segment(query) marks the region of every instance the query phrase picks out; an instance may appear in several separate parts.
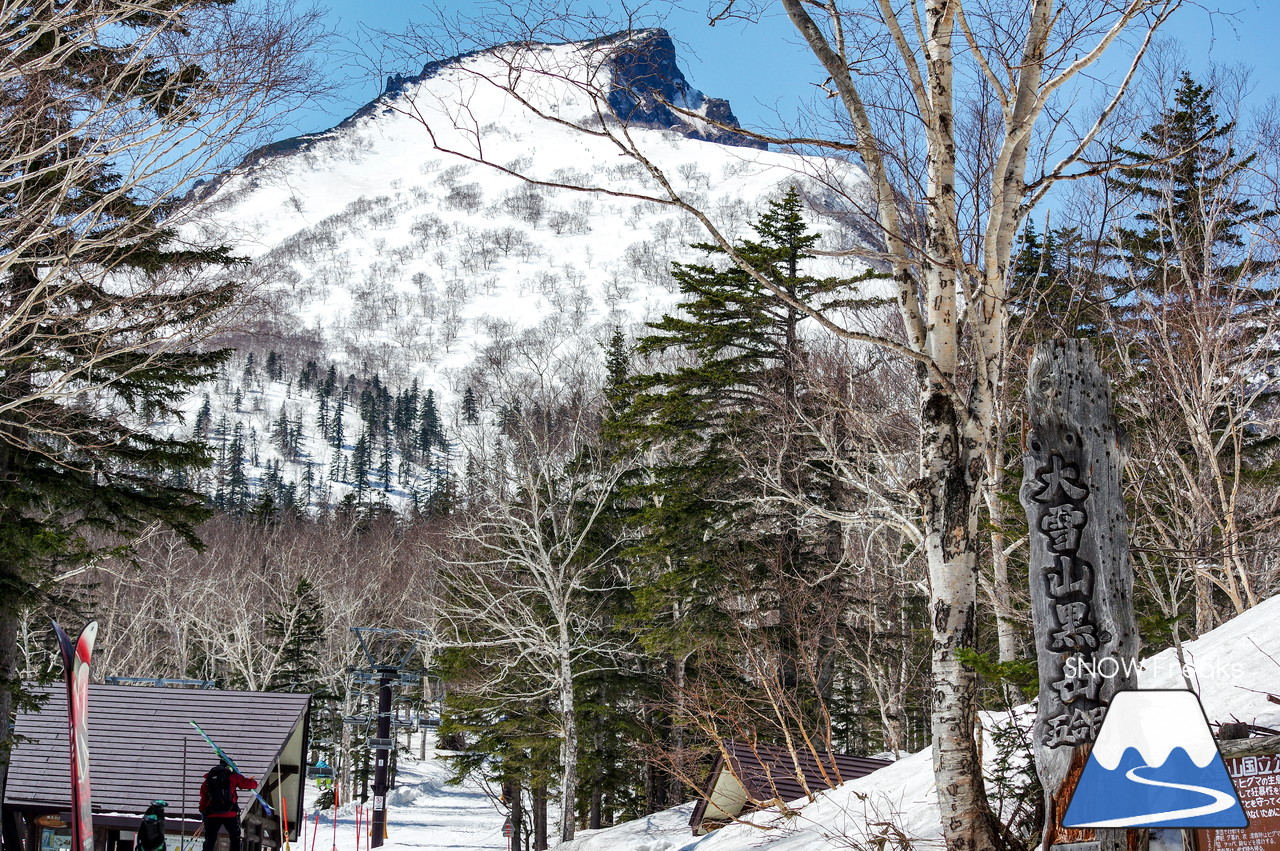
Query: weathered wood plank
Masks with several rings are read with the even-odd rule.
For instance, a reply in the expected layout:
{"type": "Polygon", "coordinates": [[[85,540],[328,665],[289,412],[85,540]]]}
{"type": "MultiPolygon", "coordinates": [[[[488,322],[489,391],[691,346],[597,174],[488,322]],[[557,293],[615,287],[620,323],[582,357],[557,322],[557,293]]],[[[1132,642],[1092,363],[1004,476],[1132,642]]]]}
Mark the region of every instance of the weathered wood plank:
{"type": "Polygon", "coordinates": [[[1259,756],[1280,754],[1280,735],[1233,740],[1220,741],[1218,745],[1221,755],[1226,758],[1249,756],[1259,756]]]}
{"type": "MultiPolygon", "coordinates": [[[[1137,633],[1132,606],[1132,573],[1128,557],[1127,520],[1119,482],[1123,461],[1107,383],[1086,340],[1048,341],[1037,346],[1029,370],[1026,397],[1030,419],[1020,499],[1028,517],[1031,596],[1041,694],[1034,731],[1037,769],[1046,791],[1046,846],[1090,841],[1092,831],[1067,831],[1060,826],[1065,806],[1112,697],[1119,690],[1136,686],[1137,633]]],[[[1127,847],[1125,831],[1099,831],[1101,851],[1127,847]]]]}

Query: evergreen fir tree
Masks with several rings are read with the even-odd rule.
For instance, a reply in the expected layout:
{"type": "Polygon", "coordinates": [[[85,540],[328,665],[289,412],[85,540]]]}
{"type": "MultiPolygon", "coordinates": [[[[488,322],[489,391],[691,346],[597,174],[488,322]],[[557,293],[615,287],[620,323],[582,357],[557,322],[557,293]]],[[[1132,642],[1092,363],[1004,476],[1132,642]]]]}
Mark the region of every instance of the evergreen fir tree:
{"type": "Polygon", "coordinates": [[[305,507],[309,507],[315,502],[315,489],[316,485],[315,478],[314,463],[308,458],[304,463],[304,467],[302,479],[302,501],[305,507]]]}
{"type": "Polygon", "coordinates": [[[208,394],[204,394],[202,405],[198,411],[193,425],[192,436],[197,439],[202,439],[207,435],[211,422],[211,402],[208,394]]]}
{"type": "Polygon", "coordinates": [[[1183,73],[1172,103],[1158,122],[1140,136],[1141,150],[1120,150],[1131,162],[1110,182],[1139,208],[1133,225],[1119,228],[1115,239],[1124,270],[1114,278],[1118,295],[1134,294],[1159,303],[1184,296],[1191,287],[1228,288],[1248,284],[1263,270],[1240,255],[1245,246],[1244,227],[1276,218],[1276,210],[1262,210],[1239,193],[1238,180],[1256,159],[1256,154],[1239,155],[1229,143],[1235,123],[1222,123],[1213,105],[1213,93],[1183,73]]]}
{"type": "Polygon", "coordinates": [[[381,442],[378,475],[383,491],[389,491],[393,457],[394,457],[392,435],[389,428],[383,431],[383,438],[381,442]]]}
{"type": "Polygon", "coordinates": [[[314,360],[309,359],[304,365],[299,374],[297,384],[300,391],[306,391],[316,384],[318,372],[318,366],[314,360]]]}
{"type": "Polygon", "coordinates": [[[361,493],[368,488],[367,478],[372,462],[372,450],[370,445],[369,432],[365,429],[360,435],[353,449],[351,463],[353,482],[357,493],[361,493]]]}
{"type": "Polygon", "coordinates": [[[444,444],[442,427],[436,405],[434,391],[428,388],[422,403],[419,432],[419,448],[423,456],[429,455],[433,447],[438,446],[442,448],[444,444]]]}
{"type": "Polygon", "coordinates": [[[282,406],[278,415],[273,422],[271,428],[271,439],[273,444],[284,457],[292,457],[292,427],[288,417],[286,409],[282,406]]]}
{"type": "Polygon", "coordinates": [[[330,445],[336,449],[341,450],[344,442],[344,430],[345,396],[339,395],[332,415],[330,428],[328,436],[330,445]]]}
{"type": "MultiPolygon", "coordinates": [[[[306,693],[321,692],[321,673],[319,667],[319,649],[326,635],[320,613],[322,609],[318,589],[303,576],[294,586],[290,596],[279,609],[267,615],[266,633],[279,649],[280,663],[272,673],[266,690],[306,693]]],[[[324,699],[323,692],[318,697],[324,699]]]]}
{"type": "Polygon", "coordinates": [[[607,402],[614,411],[621,410],[629,400],[626,389],[627,380],[630,373],[631,351],[621,327],[615,327],[606,348],[605,366],[606,370],[605,392],[607,402]]]}
{"type": "MultiPolygon", "coordinates": [[[[637,376],[612,393],[628,406],[606,424],[607,435],[618,444],[649,451],[661,448],[665,460],[638,473],[625,493],[637,508],[633,519],[646,533],[632,555],[651,565],[661,565],[637,595],[637,621],[653,650],[713,645],[728,614],[705,588],[715,587],[730,570],[756,575],[761,591],[784,575],[798,576],[810,571],[806,565],[820,559],[813,541],[804,539],[801,519],[786,511],[770,510],[748,499],[739,452],[774,450],[759,430],[766,416],[785,416],[802,403],[801,370],[806,351],[798,331],[802,316],[738,267],[676,263],[674,274],[684,296],[681,316],[665,315],[637,345],[641,354],[672,353],[680,364],[666,371],[637,376]]],[[[744,242],[738,249],[754,268],[795,299],[819,307],[867,307],[880,303],[859,297],[854,280],[810,277],[803,270],[819,237],[802,221],[800,196],[793,188],[781,201],[772,202],[755,226],[759,240],[744,242]]],[[[806,464],[801,447],[793,445],[782,467],[790,471],[795,492],[822,490],[821,473],[806,464]]],[[[715,257],[725,253],[716,246],[697,246],[715,257]]],[[[620,355],[610,366],[611,372],[624,369],[620,355]]]]}
{"type": "Polygon", "coordinates": [[[246,507],[248,498],[248,481],[245,469],[245,451],[242,424],[237,422],[233,430],[231,441],[228,448],[226,477],[227,485],[226,508],[234,512],[240,512],[246,507]]]}
{"type": "Polygon", "coordinates": [[[465,388],[462,404],[462,412],[464,423],[471,425],[475,425],[479,423],[479,410],[478,403],[475,392],[470,385],[465,388]]]}

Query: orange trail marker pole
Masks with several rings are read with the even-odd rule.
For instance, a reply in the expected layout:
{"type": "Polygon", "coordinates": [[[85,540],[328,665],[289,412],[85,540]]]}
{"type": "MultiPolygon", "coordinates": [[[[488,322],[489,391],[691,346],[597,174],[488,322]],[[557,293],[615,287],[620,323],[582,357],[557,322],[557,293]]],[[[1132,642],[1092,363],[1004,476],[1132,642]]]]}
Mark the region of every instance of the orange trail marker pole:
{"type": "Polygon", "coordinates": [[[284,790],[281,788],[280,802],[282,825],[282,838],[285,851],[291,851],[289,837],[287,807],[287,800],[284,794],[284,790]]]}

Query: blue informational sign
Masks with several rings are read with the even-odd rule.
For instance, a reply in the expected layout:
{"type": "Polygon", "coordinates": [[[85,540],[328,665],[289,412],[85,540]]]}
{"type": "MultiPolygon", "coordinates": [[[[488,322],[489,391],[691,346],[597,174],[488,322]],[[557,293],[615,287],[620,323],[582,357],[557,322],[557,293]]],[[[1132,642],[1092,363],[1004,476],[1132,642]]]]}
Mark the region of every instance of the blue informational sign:
{"type": "Polygon", "coordinates": [[[1183,690],[1139,690],[1119,692],[1112,701],[1062,823],[1067,828],[1241,828],[1248,822],[1196,694],[1183,690]]]}

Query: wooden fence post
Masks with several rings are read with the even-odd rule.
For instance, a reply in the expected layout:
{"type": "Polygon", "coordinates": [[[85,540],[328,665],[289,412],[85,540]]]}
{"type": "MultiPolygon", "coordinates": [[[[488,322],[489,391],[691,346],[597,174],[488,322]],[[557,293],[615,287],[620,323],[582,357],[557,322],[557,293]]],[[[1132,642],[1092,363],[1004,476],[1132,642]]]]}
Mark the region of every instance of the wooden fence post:
{"type": "Polygon", "coordinates": [[[1104,851],[1117,851],[1138,840],[1138,832],[1067,830],[1060,824],[1112,696],[1118,691],[1136,686],[1137,636],[1132,597],[1132,574],[1128,556],[1127,523],[1119,479],[1123,462],[1107,383],[1086,340],[1047,341],[1036,346],[1029,370],[1026,397],[1029,421],[1020,500],[1027,513],[1029,533],[1029,578],[1041,697],[1034,728],[1035,764],[1046,793],[1046,823],[1043,847],[1078,844],[1104,851]]]}

